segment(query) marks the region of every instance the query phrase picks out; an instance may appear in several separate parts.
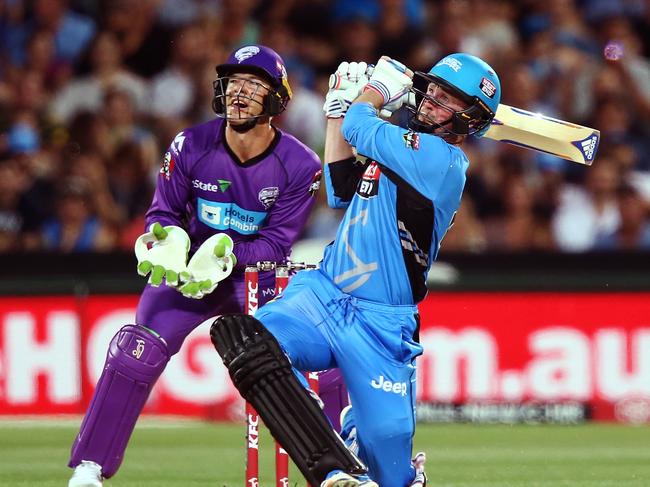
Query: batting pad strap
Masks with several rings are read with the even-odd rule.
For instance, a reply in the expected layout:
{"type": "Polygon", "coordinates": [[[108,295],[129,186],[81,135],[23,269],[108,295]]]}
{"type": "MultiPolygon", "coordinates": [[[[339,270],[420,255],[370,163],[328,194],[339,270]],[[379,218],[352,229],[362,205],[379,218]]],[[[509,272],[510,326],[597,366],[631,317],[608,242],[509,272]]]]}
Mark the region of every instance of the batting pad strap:
{"type": "Polygon", "coordinates": [[[241,313],[217,317],[211,328],[211,340],[229,371],[231,378],[243,397],[254,407],[274,437],[287,452],[310,485],[317,486],[323,482],[327,474],[334,470],[342,470],[354,475],[366,473],[366,467],[346,447],[340,436],[336,434],[317,402],[303,386],[294,374],[289,360],[272,334],[255,318],[241,313]]]}
{"type": "Polygon", "coordinates": [[[69,465],[74,468],[83,460],[91,460],[102,466],[102,475],[108,479],[117,471],[122,461],[124,452],[137,420],[153,386],[165,367],[170,357],[166,343],[162,339],[146,328],[127,324],[112,338],[104,369],[95,389],[91,403],[82,423],[79,433],[73,445],[69,465]]]}

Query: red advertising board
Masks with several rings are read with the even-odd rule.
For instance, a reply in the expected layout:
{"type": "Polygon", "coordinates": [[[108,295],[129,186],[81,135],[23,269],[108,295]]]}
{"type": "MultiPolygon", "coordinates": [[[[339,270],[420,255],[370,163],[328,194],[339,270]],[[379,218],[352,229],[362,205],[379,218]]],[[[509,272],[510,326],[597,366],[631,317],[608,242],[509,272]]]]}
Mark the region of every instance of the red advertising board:
{"type": "MultiPolygon", "coordinates": [[[[420,336],[425,352],[419,362],[418,399],[422,404],[587,404],[593,419],[650,422],[650,293],[441,293],[429,295],[421,305],[422,324],[420,336]]],[[[137,296],[117,296],[0,298],[0,414],[83,413],[102,369],[108,343],[120,326],[133,321],[137,296]]],[[[204,323],[190,335],[179,353],[173,357],[153,392],[144,412],[233,419],[243,414],[243,406],[209,340],[208,333],[209,323],[204,323]]]]}

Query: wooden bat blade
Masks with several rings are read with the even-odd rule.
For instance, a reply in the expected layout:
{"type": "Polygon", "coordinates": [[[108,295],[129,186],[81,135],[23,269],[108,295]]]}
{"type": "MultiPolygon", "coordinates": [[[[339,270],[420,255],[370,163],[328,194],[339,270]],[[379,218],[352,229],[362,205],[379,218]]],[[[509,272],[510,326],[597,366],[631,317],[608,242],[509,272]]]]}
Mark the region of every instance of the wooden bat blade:
{"type": "Polygon", "coordinates": [[[506,105],[500,103],[495,117],[484,137],[547,153],[571,161],[586,165],[591,165],[595,157],[600,139],[600,131],[587,127],[556,119],[506,105]]]}

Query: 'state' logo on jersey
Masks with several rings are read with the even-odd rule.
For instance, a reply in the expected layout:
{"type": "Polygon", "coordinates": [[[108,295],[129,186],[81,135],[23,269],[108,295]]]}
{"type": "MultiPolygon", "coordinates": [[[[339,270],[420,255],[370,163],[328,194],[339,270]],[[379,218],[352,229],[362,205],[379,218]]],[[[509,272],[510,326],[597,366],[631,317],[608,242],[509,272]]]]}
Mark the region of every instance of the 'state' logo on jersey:
{"type": "Polygon", "coordinates": [[[171,174],[174,170],[175,162],[171,155],[172,154],[167,150],[164,157],[162,166],[160,170],[160,174],[164,176],[166,180],[170,180],[171,174]]]}
{"type": "Polygon", "coordinates": [[[200,190],[218,193],[219,191],[224,192],[230,187],[231,183],[230,181],[218,179],[218,184],[208,183],[202,181],[197,179],[192,181],[193,187],[200,190]]]}
{"type": "Polygon", "coordinates": [[[361,179],[357,188],[357,194],[363,198],[369,198],[377,196],[378,192],[381,173],[380,169],[376,162],[372,162],[366,169],[361,179]]]}

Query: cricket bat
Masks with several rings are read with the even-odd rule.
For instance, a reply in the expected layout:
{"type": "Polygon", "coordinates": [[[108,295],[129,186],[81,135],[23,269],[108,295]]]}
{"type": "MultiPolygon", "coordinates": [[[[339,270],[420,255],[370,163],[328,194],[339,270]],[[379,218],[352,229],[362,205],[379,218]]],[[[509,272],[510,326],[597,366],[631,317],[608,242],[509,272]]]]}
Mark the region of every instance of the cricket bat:
{"type": "MultiPolygon", "coordinates": [[[[595,158],[600,139],[600,131],[595,129],[564,121],[503,104],[499,104],[495,117],[483,137],[546,153],[574,162],[590,166],[595,158]]],[[[344,89],[352,87],[353,83],[334,74],[330,76],[329,84],[330,88],[338,87],[344,89]]],[[[410,91],[405,104],[415,106],[415,94],[410,91]]],[[[382,110],[380,114],[383,118],[390,118],[391,112],[382,110]]]]}
{"type": "Polygon", "coordinates": [[[600,131],[595,129],[560,120],[506,105],[500,103],[494,119],[484,137],[518,146],[543,152],[568,160],[590,166],[595,158],[600,138],[600,131]]]}

